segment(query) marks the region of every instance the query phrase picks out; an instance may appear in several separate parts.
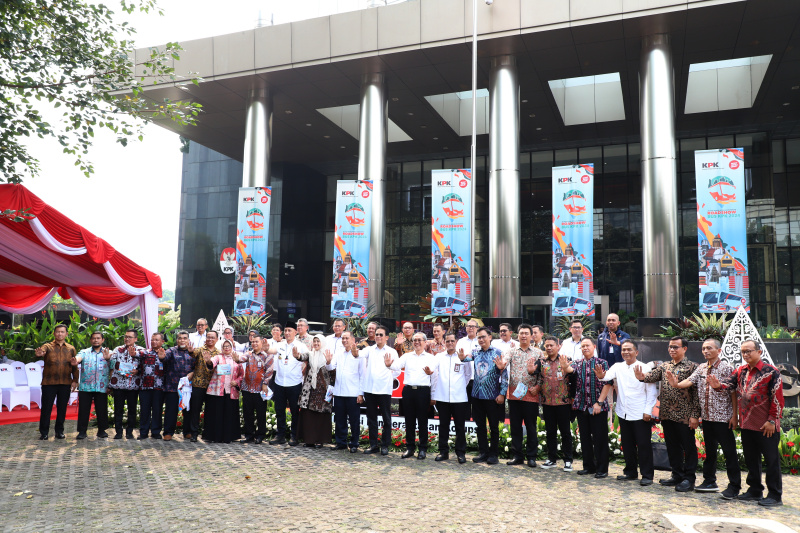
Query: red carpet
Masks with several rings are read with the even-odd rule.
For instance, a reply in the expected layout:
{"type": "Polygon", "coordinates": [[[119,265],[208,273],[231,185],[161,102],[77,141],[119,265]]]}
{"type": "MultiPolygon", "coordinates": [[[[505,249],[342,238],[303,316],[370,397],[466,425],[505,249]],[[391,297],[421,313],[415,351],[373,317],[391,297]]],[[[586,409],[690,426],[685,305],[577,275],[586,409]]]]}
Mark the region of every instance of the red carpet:
{"type": "MultiPolygon", "coordinates": [[[[20,406],[16,406],[10,413],[4,406],[0,415],[0,425],[34,422],[38,422],[40,417],[40,409],[36,408],[26,409],[20,406]]],[[[78,415],[78,405],[76,401],[72,406],[68,406],[66,420],[76,420],[78,415]]],[[[54,405],[51,415],[51,420],[55,420],[57,412],[54,405]]]]}

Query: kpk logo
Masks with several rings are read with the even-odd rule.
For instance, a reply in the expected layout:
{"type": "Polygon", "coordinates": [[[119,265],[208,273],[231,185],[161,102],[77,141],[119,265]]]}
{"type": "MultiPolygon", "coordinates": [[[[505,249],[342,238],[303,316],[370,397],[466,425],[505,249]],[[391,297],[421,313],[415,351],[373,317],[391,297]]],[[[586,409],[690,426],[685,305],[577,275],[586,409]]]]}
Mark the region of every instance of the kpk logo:
{"type": "Polygon", "coordinates": [[[354,191],[350,190],[344,190],[342,191],[341,192],[341,196],[353,196],[355,195],[354,191]]]}
{"type": "Polygon", "coordinates": [[[573,183],[573,180],[571,176],[567,176],[569,177],[562,177],[558,178],[557,182],[561,184],[566,183],[573,183]]]}
{"type": "Polygon", "coordinates": [[[364,209],[362,205],[357,203],[350,203],[345,208],[345,217],[350,225],[355,228],[356,227],[365,226],[365,213],[364,209]],[[361,218],[358,218],[360,214],[361,218]]]}
{"type": "Polygon", "coordinates": [[[709,193],[716,202],[721,205],[725,205],[736,201],[735,186],[732,180],[724,176],[718,176],[709,180],[708,187],[709,193]]]}
{"type": "Polygon", "coordinates": [[[442,180],[444,181],[437,181],[437,186],[445,186],[449,187],[453,185],[451,183],[450,181],[446,181],[442,180]]]}
{"type": "Polygon", "coordinates": [[[452,220],[455,220],[464,216],[463,201],[459,195],[452,193],[443,196],[442,200],[443,210],[446,216],[452,220]],[[461,204],[461,209],[458,209],[458,206],[453,204],[461,204]]]}
{"type": "Polygon", "coordinates": [[[717,162],[710,162],[708,163],[701,163],[701,168],[704,169],[719,168],[719,163],[717,162]]]}
{"type": "Polygon", "coordinates": [[[587,213],[585,194],[578,190],[573,189],[564,193],[562,201],[565,208],[571,216],[579,216],[587,213]]]}
{"type": "Polygon", "coordinates": [[[221,269],[224,274],[233,274],[235,271],[235,267],[236,253],[235,249],[230,247],[222,250],[220,257],[220,263],[221,269]]]}

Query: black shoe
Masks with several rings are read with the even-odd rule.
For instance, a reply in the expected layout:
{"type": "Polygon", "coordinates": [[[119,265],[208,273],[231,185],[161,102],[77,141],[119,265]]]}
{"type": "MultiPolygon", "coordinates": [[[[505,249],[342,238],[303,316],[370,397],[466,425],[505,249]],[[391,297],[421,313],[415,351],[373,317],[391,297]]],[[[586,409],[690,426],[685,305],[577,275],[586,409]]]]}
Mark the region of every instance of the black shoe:
{"type": "Polygon", "coordinates": [[[458,462],[459,464],[463,464],[466,463],[466,457],[463,455],[457,455],[458,462]]]}
{"type": "Polygon", "coordinates": [[[156,433],[151,435],[151,438],[155,440],[160,440],[162,439],[162,435],[160,433],[156,433]]]}
{"type": "Polygon", "coordinates": [[[577,472],[578,475],[595,475],[596,473],[597,472],[585,469],[582,469],[577,472]]]}
{"type": "Polygon", "coordinates": [[[488,454],[483,454],[483,453],[475,457],[471,460],[475,463],[480,463],[487,462],[488,458],[488,454]]]}
{"type": "Polygon", "coordinates": [[[738,490],[733,489],[729,487],[721,493],[721,498],[725,500],[733,500],[738,498],[738,490]]]}
{"type": "MultiPolygon", "coordinates": [[[[136,439],[139,440],[147,440],[149,437],[146,435],[144,435],[140,434],[140,436],[136,439]]],[[[131,437],[127,437],[130,438],[133,436],[131,434],[131,437]]]]}
{"type": "Polygon", "coordinates": [[[373,454],[379,453],[380,452],[380,448],[376,446],[375,447],[371,447],[365,450],[364,451],[363,453],[368,455],[373,454]]]}
{"type": "Polygon", "coordinates": [[[190,440],[190,442],[195,443],[199,442],[198,441],[198,439],[196,435],[193,435],[190,440]]]}
{"type": "Polygon", "coordinates": [[[497,456],[489,456],[487,459],[486,463],[489,465],[494,465],[499,463],[497,456]]]}
{"type": "Polygon", "coordinates": [[[305,448],[313,448],[316,446],[312,443],[304,443],[303,446],[305,448]]]}
{"type": "Polygon", "coordinates": [[[55,436],[56,439],[65,439],[65,435],[62,433],[56,433],[55,436]]]}
{"type": "Polygon", "coordinates": [[[401,458],[406,459],[406,458],[410,458],[414,456],[415,450],[413,449],[408,449],[406,452],[401,455],[401,458]]]}
{"type": "Polygon", "coordinates": [[[40,434],[38,440],[48,440],[48,438],[49,438],[47,434],[42,434],[44,433],[40,434]]]}
{"type": "Polygon", "coordinates": [[[532,468],[536,468],[537,466],[537,464],[535,460],[534,459],[530,459],[527,461],[527,465],[532,468]]]}
{"type": "Polygon", "coordinates": [[[281,445],[286,444],[286,441],[284,437],[276,437],[278,438],[269,441],[270,446],[271,445],[281,445]]]}
{"type": "Polygon", "coordinates": [[[761,495],[755,495],[749,492],[745,492],[744,494],[740,494],[738,497],[739,502],[740,501],[751,502],[758,502],[762,499],[761,495]]]}
{"type": "Polygon", "coordinates": [[[418,460],[423,460],[425,459],[427,455],[425,450],[420,450],[417,457],[418,460]]]}
{"type": "Polygon", "coordinates": [[[123,437],[123,433],[121,432],[116,432],[114,438],[114,440],[121,440],[123,437]]]}
{"type": "Polygon", "coordinates": [[[718,485],[714,482],[704,482],[694,488],[695,492],[719,492],[718,485]]]}
{"type": "Polygon", "coordinates": [[[288,445],[293,447],[298,445],[299,443],[299,442],[296,438],[292,437],[288,442],[288,445]]]}
{"type": "Polygon", "coordinates": [[[251,443],[255,442],[255,438],[251,436],[252,437],[247,437],[244,439],[239,442],[246,443],[251,443]]]}
{"type": "Polygon", "coordinates": [[[388,447],[382,447],[380,450],[381,455],[384,456],[388,455],[389,453],[388,447]]]}
{"type": "Polygon", "coordinates": [[[606,478],[608,477],[608,473],[598,473],[600,472],[596,473],[595,472],[594,477],[597,479],[601,479],[606,478]]]}
{"type": "Polygon", "coordinates": [[[351,447],[349,450],[351,454],[357,453],[359,450],[359,448],[357,447],[351,447]]]}
{"type": "Polygon", "coordinates": [[[670,477],[671,478],[667,478],[659,480],[659,484],[663,486],[677,486],[680,482],[680,480],[670,477]]]}
{"type": "Polygon", "coordinates": [[[76,435],[76,440],[82,440],[87,438],[87,437],[86,433],[85,433],[81,432],[83,433],[78,433],[77,437],[76,435]]]}
{"type": "Polygon", "coordinates": [[[694,490],[695,484],[687,479],[682,481],[675,487],[675,491],[680,492],[690,492],[694,490]]]}
{"type": "Polygon", "coordinates": [[[315,444],[314,448],[319,449],[323,448],[323,444],[315,444]]]}
{"type": "Polygon", "coordinates": [[[624,475],[619,475],[615,478],[620,481],[636,480],[639,478],[636,476],[630,476],[626,475],[622,474],[624,475]]]}
{"type": "Polygon", "coordinates": [[[263,442],[263,437],[257,437],[252,441],[256,444],[262,444],[263,442]]]}
{"type": "Polygon", "coordinates": [[[108,434],[104,431],[99,431],[96,436],[98,438],[107,438],[108,436],[108,434]]]}
{"type": "Polygon", "coordinates": [[[760,500],[759,500],[758,504],[765,507],[781,506],[783,505],[781,500],[776,499],[772,497],[767,497],[760,500]]]}
{"type": "Polygon", "coordinates": [[[520,457],[515,457],[514,459],[507,461],[507,465],[520,465],[525,463],[525,461],[520,457]]]}
{"type": "Polygon", "coordinates": [[[449,454],[447,453],[440,453],[435,457],[435,461],[437,462],[444,461],[449,459],[449,454]]]}
{"type": "Polygon", "coordinates": [[[347,449],[347,446],[343,445],[337,445],[330,449],[332,451],[336,451],[343,450],[347,449]]]}
{"type": "Polygon", "coordinates": [[[653,484],[653,480],[651,479],[642,478],[639,483],[642,486],[649,486],[653,484]]]}
{"type": "Polygon", "coordinates": [[[134,435],[132,431],[127,431],[125,435],[126,439],[133,439],[134,437],[134,435]]]}

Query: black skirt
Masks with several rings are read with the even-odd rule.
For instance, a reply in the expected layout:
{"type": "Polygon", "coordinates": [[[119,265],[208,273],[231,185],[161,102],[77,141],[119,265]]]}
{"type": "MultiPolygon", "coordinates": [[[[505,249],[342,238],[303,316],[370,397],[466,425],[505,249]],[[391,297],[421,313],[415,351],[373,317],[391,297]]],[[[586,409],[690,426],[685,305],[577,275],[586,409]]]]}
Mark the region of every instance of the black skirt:
{"type": "Polygon", "coordinates": [[[203,437],[207,441],[228,443],[241,439],[239,404],[239,400],[231,399],[229,394],[218,396],[207,394],[205,398],[205,415],[204,419],[205,425],[203,437]]]}

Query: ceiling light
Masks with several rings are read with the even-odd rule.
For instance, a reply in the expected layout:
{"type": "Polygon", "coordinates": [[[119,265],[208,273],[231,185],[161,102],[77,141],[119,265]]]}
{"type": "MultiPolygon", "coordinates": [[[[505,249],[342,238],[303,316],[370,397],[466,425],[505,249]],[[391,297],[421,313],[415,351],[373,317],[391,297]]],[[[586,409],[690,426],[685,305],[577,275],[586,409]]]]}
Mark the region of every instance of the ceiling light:
{"type": "Polygon", "coordinates": [[[292,112],[291,110],[285,110],[285,114],[289,115],[293,113],[292,112]]]}
{"type": "Polygon", "coordinates": [[[536,130],[537,131],[541,131],[542,128],[541,127],[537,127],[536,130]]]}
{"type": "Polygon", "coordinates": [[[531,118],[535,118],[537,116],[534,114],[529,114],[530,119],[531,118]]]}
{"type": "Polygon", "coordinates": [[[329,139],[330,137],[329,135],[325,135],[323,136],[325,139],[329,139]]]}
{"type": "Polygon", "coordinates": [[[792,90],[796,90],[800,89],[800,85],[796,85],[791,87],[792,90]]]}
{"type": "Polygon", "coordinates": [[[310,127],[313,125],[309,123],[306,123],[307,128],[308,127],[310,127]]]}
{"type": "Polygon", "coordinates": [[[790,104],[789,102],[785,102],[784,104],[783,102],[783,106],[789,106],[790,104]]]}
{"type": "Polygon", "coordinates": [[[542,138],[542,141],[546,141],[549,139],[547,138],[542,138]]]}
{"type": "Polygon", "coordinates": [[[344,149],[347,147],[343,145],[339,147],[342,149],[344,149]]]}
{"type": "Polygon", "coordinates": [[[392,101],[395,102],[399,101],[399,98],[398,97],[394,97],[393,96],[392,101]]]}
{"type": "Polygon", "coordinates": [[[444,149],[442,150],[448,150],[448,147],[446,146],[442,148],[444,149]]]}
{"type": "Polygon", "coordinates": [[[407,113],[409,116],[413,116],[414,114],[413,112],[409,112],[407,113]]]}
{"type": "Polygon", "coordinates": [[[524,103],[527,103],[528,101],[529,100],[525,99],[520,102],[524,103]]]}
{"type": "Polygon", "coordinates": [[[433,140],[438,140],[438,137],[433,137],[433,140]]]}
{"type": "Polygon", "coordinates": [[[781,115],[780,115],[775,118],[777,119],[781,119],[785,118],[781,115]]]}
{"type": "Polygon", "coordinates": [[[425,125],[421,125],[420,128],[422,129],[426,129],[427,126],[425,125]]]}

